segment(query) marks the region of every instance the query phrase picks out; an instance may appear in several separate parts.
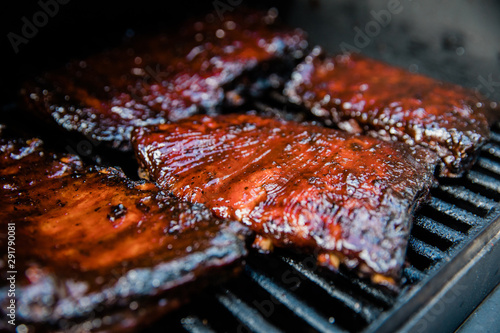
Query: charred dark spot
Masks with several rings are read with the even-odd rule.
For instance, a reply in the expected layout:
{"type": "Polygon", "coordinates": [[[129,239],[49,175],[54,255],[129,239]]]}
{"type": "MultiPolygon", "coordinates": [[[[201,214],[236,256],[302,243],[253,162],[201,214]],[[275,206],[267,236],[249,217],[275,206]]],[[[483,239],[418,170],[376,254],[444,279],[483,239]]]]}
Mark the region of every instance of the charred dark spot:
{"type": "Polygon", "coordinates": [[[82,249],[78,251],[80,252],[79,253],[83,256],[89,257],[90,255],[91,254],[87,251],[82,249]]]}
{"type": "Polygon", "coordinates": [[[127,208],[121,203],[117,205],[111,207],[111,211],[107,216],[108,219],[113,222],[122,217],[126,215],[127,212],[127,208]]]}
{"type": "Polygon", "coordinates": [[[349,145],[349,146],[351,150],[356,151],[360,151],[362,150],[362,146],[355,142],[354,142],[349,145]]]}
{"type": "Polygon", "coordinates": [[[146,213],[150,211],[150,207],[144,203],[142,202],[138,202],[136,205],[136,206],[140,211],[145,212],[146,212],[146,213]]]}

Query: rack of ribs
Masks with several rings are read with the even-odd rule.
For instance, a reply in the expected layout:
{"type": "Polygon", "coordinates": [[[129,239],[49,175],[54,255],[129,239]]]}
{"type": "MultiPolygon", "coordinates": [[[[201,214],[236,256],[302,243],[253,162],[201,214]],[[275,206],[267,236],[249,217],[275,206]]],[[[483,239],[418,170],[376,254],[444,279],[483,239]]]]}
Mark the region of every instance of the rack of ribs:
{"type": "MultiPolygon", "coordinates": [[[[4,234],[8,228],[15,228],[15,250],[15,260],[2,251],[1,260],[3,267],[8,263],[15,266],[16,276],[16,298],[17,320],[29,326],[47,330],[82,332],[93,331],[126,331],[152,321],[187,301],[191,294],[209,284],[223,281],[240,271],[242,260],[246,253],[244,238],[249,234],[240,223],[216,219],[204,206],[179,201],[164,194],[152,183],[128,180],[119,170],[111,168],[84,167],[77,157],[56,155],[42,149],[40,139],[0,141],[0,224],[4,234]]],[[[4,268],[2,274],[0,303],[3,314],[10,302],[6,291],[9,287],[4,268]]],[[[0,247],[7,249],[7,237],[0,237],[0,247]]]]}
{"type": "Polygon", "coordinates": [[[324,55],[319,48],[315,48],[305,61],[298,65],[284,91],[290,101],[304,106],[316,116],[351,133],[365,133],[387,140],[397,140],[410,145],[419,145],[435,152],[441,159],[439,176],[452,177],[460,176],[475,163],[480,147],[489,139],[489,127],[486,115],[500,113],[500,109],[497,104],[486,100],[474,92],[453,84],[438,81],[426,76],[411,73],[405,70],[357,54],[341,55],[329,57],[324,55]]]}
{"type": "Polygon", "coordinates": [[[413,211],[424,200],[434,182],[433,171],[436,165],[436,156],[421,148],[386,142],[375,138],[351,134],[328,128],[248,115],[233,114],[214,117],[199,115],[173,123],[137,128],[132,134],[132,142],[142,169],[141,175],[156,181],[159,187],[184,200],[205,204],[219,217],[239,220],[259,234],[258,243],[269,250],[272,246],[289,247],[318,254],[319,263],[335,270],[340,264],[372,279],[375,283],[391,285],[399,278],[405,255],[413,211]]]}
{"type": "Polygon", "coordinates": [[[250,80],[239,86],[251,86],[250,73],[261,72],[271,73],[278,67],[287,67],[291,71],[306,50],[307,44],[303,31],[284,28],[275,22],[277,13],[271,9],[268,13],[242,11],[235,15],[225,15],[225,20],[221,21],[213,15],[208,15],[204,20],[187,23],[174,32],[150,36],[137,36],[124,45],[80,60],[70,62],[58,70],[48,72],[26,83],[22,91],[23,99],[30,110],[43,118],[54,121],[66,130],[79,132],[98,141],[107,142],[111,147],[126,150],[130,149],[129,140],[133,126],[142,126],[178,120],[200,112],[213,113],[225,102],[232,104],[241,103],[241,94],[230,93],[239,90],[232,86],[237,81],[250,80]]]}

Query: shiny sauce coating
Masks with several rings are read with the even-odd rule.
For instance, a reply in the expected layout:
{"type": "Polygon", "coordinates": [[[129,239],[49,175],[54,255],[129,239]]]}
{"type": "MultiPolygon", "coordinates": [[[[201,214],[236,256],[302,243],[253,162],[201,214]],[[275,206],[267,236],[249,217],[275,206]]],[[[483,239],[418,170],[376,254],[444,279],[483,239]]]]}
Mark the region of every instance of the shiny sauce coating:
{"type": "Polygon", "coordinates": [[[291,247],[308,251],[316,249],[325,265],[329,255],[340,257],[340,262],[367,274],[379,274],[397,279],[403,262],[414,208],[425,198],[432,183],[436,157],[419,148],[413,149],[398,143],[390,143],[370,137],[356,135],[312,125],[305,125],[256,116],[231,114],[224,116],[195,116],[176,123],[134,129],[132,140],[138,158],[146,174],[162,188],[187,201],[203,203],[219,217],[238,219],[262,236],[270,238],[274,245],[291,247]]]}

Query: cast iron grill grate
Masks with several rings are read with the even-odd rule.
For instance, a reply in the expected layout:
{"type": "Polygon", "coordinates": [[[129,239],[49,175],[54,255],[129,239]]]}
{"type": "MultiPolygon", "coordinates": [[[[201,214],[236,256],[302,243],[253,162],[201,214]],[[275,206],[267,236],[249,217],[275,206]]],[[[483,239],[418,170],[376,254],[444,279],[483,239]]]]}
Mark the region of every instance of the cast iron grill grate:
{"type": "MultiPolygon", "coordinates": [[[[446,262],[484,227],[495,221],[500,211],[500,153],[500,123],[492,127],[492,138],[482,149],[480,158],[472,170],[462,178],[453,180],[443,180],[431,193],[431,200],[418,211],[409,241],[406,264],[403,274],[403,288],[398,295],[372,286],[369,282],[343,273],[335,274],[316,266],[313,256],[300,255],[277,249],[272,255],[251,254],[241,276],[218,289],[206,292],[190,305],[171,315],[155,325],[154,330],[169,326],[169,330],[197,332],[348,332],[371,331],[375,320],[383,313],[398,305],[398,300],[409,292],[419,288],[432,272],[446,262]]],[[[276,95],[271,98],[271,103],[256,104],[255,108],[283,117],[296,118],[296,113],[283,112],[282,96],[276,95]],[[273,109],[272,103],[282,104],[273,109]]],[[[284,109],[295,107],[287,105],[284,109]]]]}

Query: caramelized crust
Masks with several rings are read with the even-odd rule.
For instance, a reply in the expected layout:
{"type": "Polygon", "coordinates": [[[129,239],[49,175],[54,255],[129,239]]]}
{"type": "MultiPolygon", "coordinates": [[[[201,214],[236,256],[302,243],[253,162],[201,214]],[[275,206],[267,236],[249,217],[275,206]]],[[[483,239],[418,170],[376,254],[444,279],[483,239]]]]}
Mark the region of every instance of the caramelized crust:
{"type": "Polygon", "coordinates": [[[441,159],[441,176],[458,177],[474,163],[480,148],[489,138],[489,126],[484,113],[492,113],[497,104],[485,100],[473,92],[459,86],[438,81],[422,75],[414,74],[402,69],[356,54],[325,57],[316,50],[298,66],[284,92],[291,101],[305,106],[315,115],[349,132],[370,134],[388,140],[397,140],[412,145],[419,145],[436,152],[441,159]]]}
{"type": "MultiPolygon", "coordinates": [[[[112,147],[126,150],[130,148],[129,143],[132,127],[163,123],[168,120],[176,121],[201,111],[213,113],[225,98],[224,87],[248,72],[264,68],[274,62],[287,63],[291,70],[297,57],[302,57],[303,50],[308,46],[302,31],[284,29],[275,24],[276,13],[271,10],[268,14],[243,12],[237,16],[224,15],[228,18],[224,22],[210,14],[205,20],[187,24],[170,34],[137,37],[120,47],[84,59],[71,62],[61,69],[46,73],[25,85],[22,93],[29,108],[43,117],[53,119],[66,130],[79,132],[96,140],[109,143],[112,147]]],[[[233,101],[238,102],[238,97],[232,96],[233,101]]]]}
{"type": "MultiPolygon", "coordinates": [[[[246,254],[243,237],[247,233],[239,223],[215,219],[204,206],[182,202],[164,195],[155,185],[147,182],[132,182],[117,170],[110,168],[83,168],[79,160],[73,156],[59,157],[43,151],[39,140],[33,140],[25,144],[18,142],[0,142],[0,225],[5,235],[8,225],[15,225],[15,253],[17,321],[42,328],[67,331],[123,331],[152,320],[186,302],[191,293],[214,281],[222,281],[239,271],[242,257],[246,254]]],[[[2,269],[0,304],[4,312],[8,304],[6,269],[2,269]]],[[[2,267],[7,267],[7,252],[1,255],[2,267]]],[[[7,250],[7,237],[1,237],[0,246],[7,250]]]]}
{"type": "MultiPolygon", "coordinates": [[[[393,144],[369,137],[354,135],[326,128],[246,115],[231,115],[215,117],[197,116],[174,123],[134,129],[132,141],[141,165],[149,176],[162,188],[185,200],[206,204],[218,217],[238,219],[262,236],[270,238],[273,244],[281,247],[286,246],[319,253],[320,263],[337,269],[338,262],[369,276],[383,275],[391,279],[398,279],[404,258],[411,224],[412,213],[419,202],[425,198],[433,181],[434,156],[419,148],[410,148],[398,143],[393,144]]],[[[259,237],[259,244],[266,244],[266,251],[272,248],[270,243],[259,237]]]]}

